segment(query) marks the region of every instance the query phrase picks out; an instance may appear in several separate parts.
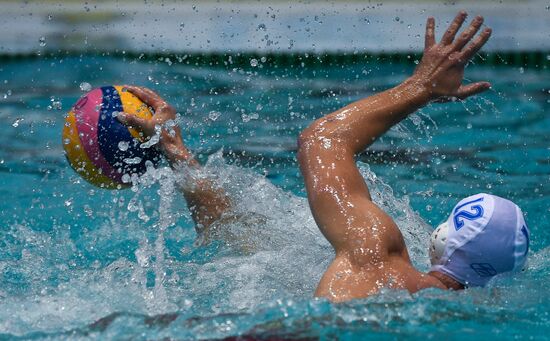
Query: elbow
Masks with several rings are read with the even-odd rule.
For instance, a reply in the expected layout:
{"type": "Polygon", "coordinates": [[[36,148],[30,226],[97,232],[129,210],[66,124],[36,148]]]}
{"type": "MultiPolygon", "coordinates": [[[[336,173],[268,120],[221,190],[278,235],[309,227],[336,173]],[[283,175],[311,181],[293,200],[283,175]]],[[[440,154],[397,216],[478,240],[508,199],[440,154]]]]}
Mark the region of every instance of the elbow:
{"type": "Polygon", "coordinates": [[[297,157],[302,173],[311,165],[311,161],[315,159],[317,163],[324,162],[327,164],[334,163],[336,155],[340,155],[341,159],[351,157],[356,153],[352,135],[349,130],[330,119],[323,118],[313,122],[299,134],[297,142],[297,157]]]}
{"type": "Polygon", "coordinates": [[[307,149],[307,147],[315,144],[315,142],[323,138],[331,138],[332,132],[326,128],[326,122],[324,117],[313,122],[307,127],[299,134],[297,143],[298,145],[298,151],[302,150],[307,149]]]}
{"type": "Polygon", "coordinates": [[[316,141],[318,138],[318,129],[315,128],[316,122],[314,122],[300,133],[297,140],[297,158],[301,166],[307,155],[312,153],[312,148],[316,145],[316,141]]]}
{"type": "Polygon", "coordinates": [[[301,131],[297,139],[297,146],[298,152],[302,151],[307,144],[311,142],[314,138],[311,127],[308,127],[301,131]]]}
{"type": "Polygon", "coordinates": [[[317,147],[322,147],[327,150],[339,147],[347,147],[349,143],[349,131],[344,127],[340,126],[332,120],[325,117],[317,120],[312,123],[300,133],[297,143],[299,155],[307,151],[314,149],[317,147]]]}
{"type": "Polygon", "coordinates": [[[306,146],[311,140],[311,135],[310,137],[304,129],[299,135],[297,141],[297,159],[301,169],[304,162],[306,154],[307,147],[306,146]]]}
{"type": "Polygon", "coordinates": [[[334,157],[336,154],[347,155],[350,149],[346,142],[341,139],[330,132],[328,132],[321,126],[315,122],[300,133],[297,143],[297,158],[300,168],[303,173],[310,169],[315,164],[322,163],[326,165],[334,162],[334,157]]]}

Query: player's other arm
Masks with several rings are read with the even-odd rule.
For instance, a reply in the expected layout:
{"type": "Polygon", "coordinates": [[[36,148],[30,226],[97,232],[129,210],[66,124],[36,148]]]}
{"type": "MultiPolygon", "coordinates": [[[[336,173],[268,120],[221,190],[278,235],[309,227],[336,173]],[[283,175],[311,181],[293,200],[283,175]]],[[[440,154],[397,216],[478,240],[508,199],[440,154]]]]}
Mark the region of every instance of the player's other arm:
{"type": "Polygon", "coordinates": [[[354,155],[367,147],[394,125],[416,110],[432,100],[450,97],[464,98],[488,89],[491,85],[486,82],[461,85],[465,65],[489,38],[491,31],[486,29],[474,39],[483,22],[482,17],[476,17],[468,28],[455,37],[467,14],[461,11],[457,16],[439,43],[435,43],[433,18],[427,19],[426,44],[422,60],[412,77],[392,89],[353,103],[314,122],[300,134],[298,155],[301,171],[304,176],[310,207],[319,228],[336,250],[337,257],[344,255],[354,262],[361,264],[383,261],[394,252],[405,255],[402,237],[392,220],[370,200],[368,188],[355,164],[354,155]]]}
{"type": "Polygon", "coordinates": [[[175,124],[176,113],[175,109],[163,100],[158,94],[147,88],[134,86],[127,86],[126,88],[154,110],[154,115],[152,119],[142,119],[136,116],[121,113],[118,117],[121,122],[138,130],[146,136],[151,137],[157,133],[156,129],[160,129],[159,147],[173,169],[188,168],[185,173],[192,174],[186,178],[187,182],[181,188],[194,221],[199,232],[207,228],[214,222],[219,219],[230,206],[230,201],[224,191],[207,178],[192,175],[200,173],[200,165],[183,143],[180,130],[175,124]]]}

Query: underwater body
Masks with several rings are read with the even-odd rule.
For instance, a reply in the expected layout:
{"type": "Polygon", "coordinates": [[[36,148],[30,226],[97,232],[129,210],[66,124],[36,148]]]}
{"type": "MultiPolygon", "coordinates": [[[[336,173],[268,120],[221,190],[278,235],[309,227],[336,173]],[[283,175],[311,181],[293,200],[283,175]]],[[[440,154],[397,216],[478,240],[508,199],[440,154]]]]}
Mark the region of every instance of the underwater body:
{"type": "Polygon", "coordinates": [[[550,151],[548,143],[550,96],[548,71],[510,66],[471,65],[467,70],[472,80],[487,79],[493,83],[493,90],[463,102],[430,105],[399,124],[357,159],[374,201],[392,216],[403,233],[413,262],[422,271],[428,268],[427,244],[432,228],[447,218],[449,210],[463,197],[481,191],[514,199],[523,210],[532,235],[527,268],[523,273],[496,277],[487,287],[454,292],[430,289],[411,295],[406,292],[387,290],[366,299],[336,304],[312,296],[319,279],[334,255],[331,247],[318,230],[310,213],[295,156],[297,136],[311,121],[346,104],[397,84],[412,72],[414,65],[371,61],[309,65],[273,62],[264,58],[238,65],[199,65],[171,55],[159,58],[54,55],[2,62],[0,116],[5,123],[0,152],[0,189],[4,200],[0,200],[0,338],[89,339],[120,338],[151,339],[219,339],[238,336],[254,338],[423,338],[427,337],[476,338],[495,335],[502,339],[530,337],[541,340],[549,332],[548,293],[550,222],[550,151]],[[155,90],[177,108],[186,143],[229,194],[240,217],[225,226],[215,227],[208,237],[196,235],[182,195],[177,191],[178,176],[165,165],[150,170],[126,190],[104,190],[88,184],[71,169],[63,154],[61,134],[65,113],[89,87],[124,83],[145,85],[155,90]]]}

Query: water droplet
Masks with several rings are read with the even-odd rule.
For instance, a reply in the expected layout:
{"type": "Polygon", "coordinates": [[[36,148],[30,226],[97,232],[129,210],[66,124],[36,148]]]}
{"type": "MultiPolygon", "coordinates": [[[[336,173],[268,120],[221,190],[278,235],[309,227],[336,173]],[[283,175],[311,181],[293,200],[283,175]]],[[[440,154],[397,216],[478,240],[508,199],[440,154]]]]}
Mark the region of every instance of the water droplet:
{"type": "Polygon", "coordinates": [[[221,113],[216,111],[211,111],[208,115],[209,119],[213,121],[215,121],[220,117],[221,113]]]}
{"type": "Polygon", "coordinates": [[[118,144],[118,149],[122,151],[124,151],[128,150],[129,146],[129,143],[126,141],[120,141],[118,144]]]}
{"type": "Polygon", "coordinates": [[[89,217],[92,217],[94,212],[93,212],[92,208],[88,205],[84,205],[83,209],[84,209],[85,214],[89,217]]]}
{"type": "Polygon", "coordinates": [[[13,127],[15,128],[19,126],[20,122],[24,121],[24,118],[17,118],[12,124],[13,127]]]}
{"type": "Polygon", "coordinates": [[[123,161],[127,164],[138,164],[140,163],[142,159],[139,157],[136,157],[132,158],[125,158],[123,161]]]}
{"type": "Polygon", "coordinates": [[[61,110],[62,108],[62,102],[58,100],[57,100],[53,97],[51,97],[50,100],[50,105],[48,105],[47,110],[61,110]]]}
{"type": "Polygon", "coordinates": [[[160,83],[152,76],[150,75],[146,77],[148,78],[147,79],[151,82],[157,85],[160,83]]]}
{"type": "Polygon", "coordinates": [[[39,38],[39,44],[41,47],[45,47],[46,45],[46,38],[43,36],[39,38]]]}
{"type": "Polygon", "coordinates": [[[81,82],[79,86],[80,90],[84,92],[88,92],[92,90],[92,87],[90,83],[86,82],[81,82]]]}
{"type": "Polygon", "coordinates": [[[256,67],[258,64],[258,60],[254,58],[250,60],[250,64],[252,67],[256,67]]]}
{"type": "Polygon", "coordinates": [[[327,138],[322,138],[322,144],[325,149],[331,149],[331,142],[333,142],[329,139],[327,138]]]}
{"type": "Polygon", "coordinates": [[[400,21],[400,17],[396,16],[395,19],[395,21],[400,21]]]}
{"type": "Polygon", "coordinates": [[[189,308],[193,305],[193,301],[192,301],[188,299],[184,299],[183,304],[183,305],[185,308],[189,308]]]}
{"type": "MultiPolygon", "coordinates": [[[[151,136],[148,141],[144,142],[145,143],[140,144],[140,148],[150,148],[158,143],[160,140],[161,127],[159,126],[155,126],[155,131],[156,131],[155,135],[151,136]]],[[[170,130],[168,131],[170,135],[174,137],[175,136],[175,132],[172,128],[171,132],[170,130]]]]}

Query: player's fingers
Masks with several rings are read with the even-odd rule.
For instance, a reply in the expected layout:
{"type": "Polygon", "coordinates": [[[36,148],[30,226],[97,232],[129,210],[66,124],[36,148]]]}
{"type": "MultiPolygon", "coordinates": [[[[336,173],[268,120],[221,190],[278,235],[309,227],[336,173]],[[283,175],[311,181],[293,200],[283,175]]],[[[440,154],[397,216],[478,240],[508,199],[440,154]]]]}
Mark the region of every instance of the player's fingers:
{"type": "Polygon", "coordinates": [[[449,27],[446,31],[441,40],[441,44],[448,45],[452,43],[456,34],[462,25],[468,14],[464,11],[460,11],[455,18],[449,27]]]}
{"type": "Polygon", "coordinates": [[[476,16],[467,29],[465,29],[455,41],[453,45],[454,46],[454,50],[460,50],[473,38],[480,28],[483,23],[484,20],[482,16],[476,16]]]}
{"type": "Polygon", "coordinates": [[[472,58],[481,48],[488,40],[490,38],[492,31],[490,28],[485,28],[467,47],[463,50],[461,59],[466,62],[472,58]]]}
{"type": "Polygon", "coordinates": [[[435,44],[435,20],[432,16],[427,19],[426,27],[425,42],[425,49],[427,49],[431,47],[431,46],[435,44]]]}
{"type": "Polygon", "coordinates": [[[117,116],[118,121],[130,128],[132,128],[148,136],[154,133],[154,129],[155,128],[151,129],[151,120],[143,118],[123,112],[119,112],[117,116]]]}
{"type": "Polygon", "coordinates": [[[166,103],[159,95],[152,91],[144,87],[141,87],[128,85],[123,87],[126,89],[137,97],[143,102],[149,106],[156,110],[161,107],[166,105],[166,103]]]}
{"type": "Polygon", "coordinates": [[[490,89],[491,85],[490,83],[486,82],[476,82],[478,83],[474,83],[467,85],[462,86],[458,89],[456,98],[464,99],[471,96],[472,96],[490,89]]]}

